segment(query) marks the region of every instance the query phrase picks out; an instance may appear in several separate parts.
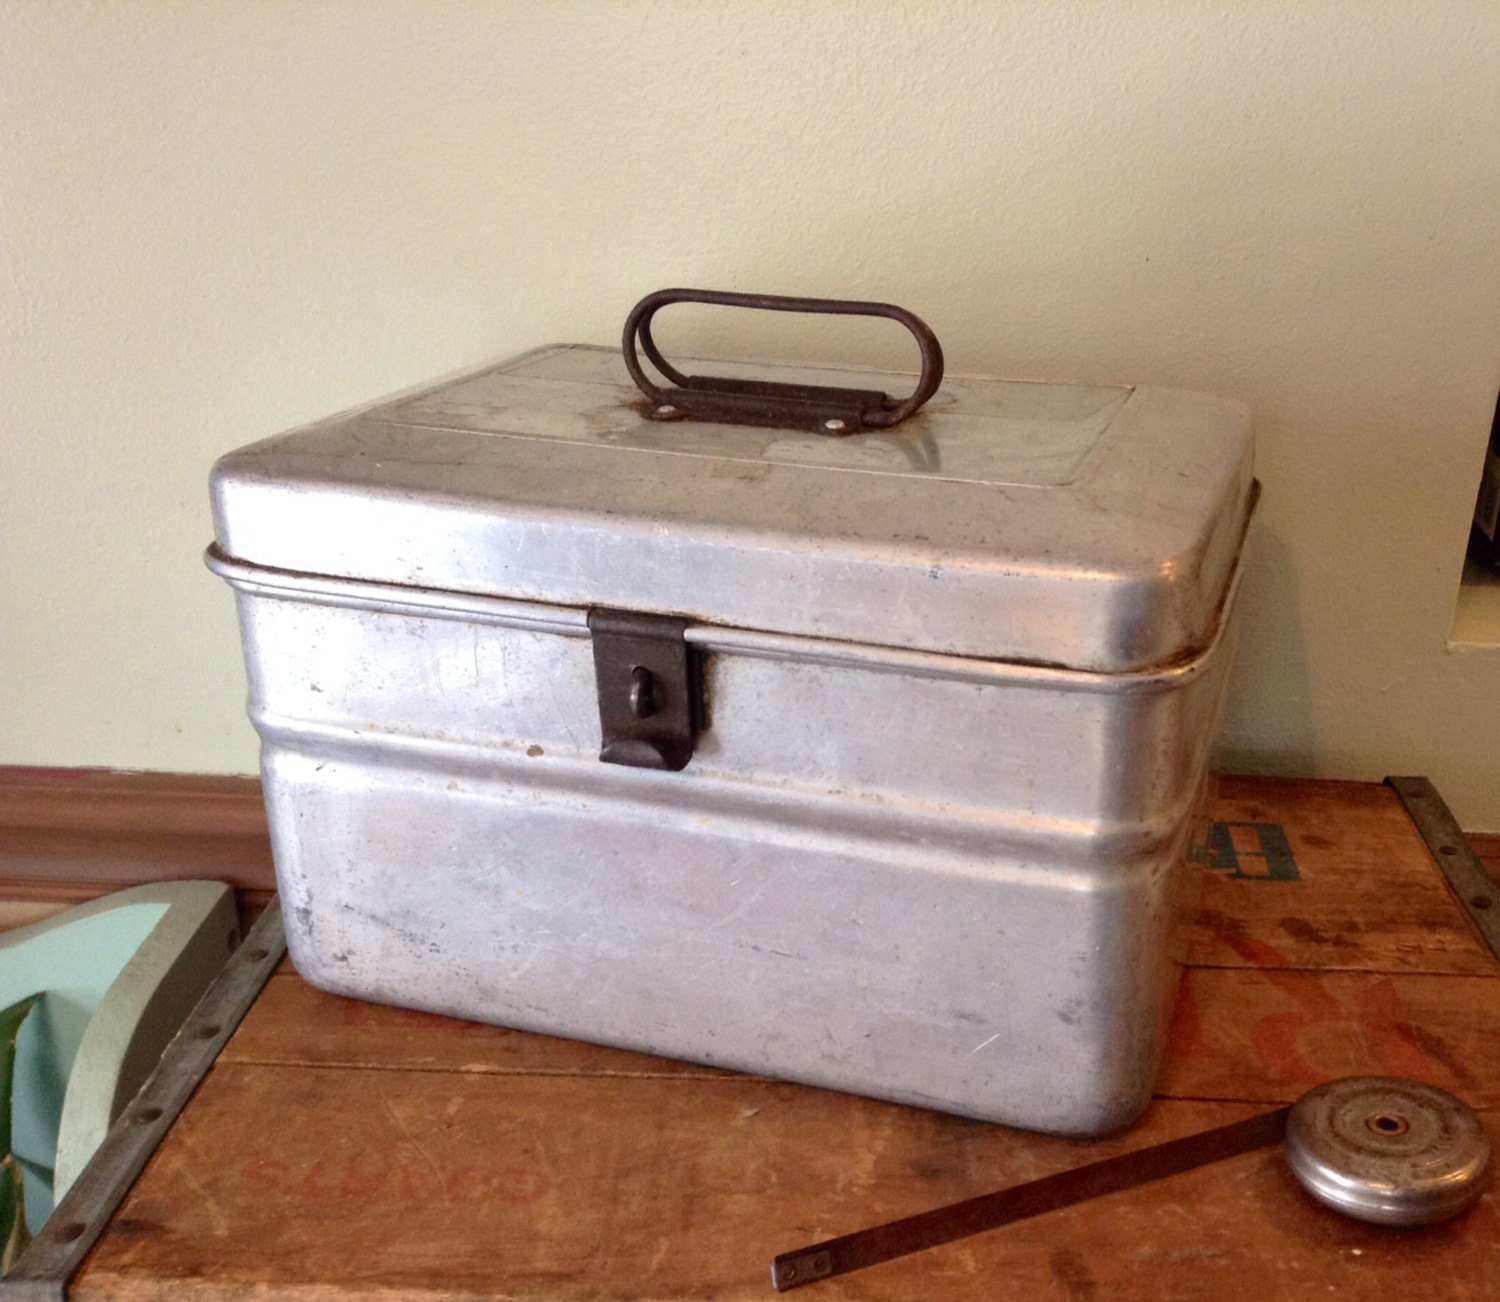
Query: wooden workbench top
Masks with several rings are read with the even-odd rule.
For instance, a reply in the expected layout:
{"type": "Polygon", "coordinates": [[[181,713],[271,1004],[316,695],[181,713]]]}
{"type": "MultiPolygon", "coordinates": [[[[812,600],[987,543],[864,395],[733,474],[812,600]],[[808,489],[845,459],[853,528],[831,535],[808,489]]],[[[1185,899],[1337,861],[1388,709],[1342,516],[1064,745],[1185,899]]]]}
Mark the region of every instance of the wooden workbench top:
{"type": "MultiPolygon", "coordinates": [[[[1376,785],[1224,779],[1206,852],[1204,889],[1157,1099],[1137,1126],[1107,1141],[1066,1141],[778,1082],[336,998],[314,990],[287,968],[276,974],[75,1278],[69,1296],[83,1302],[134,1299],[461,1299],[769,1299],[768,1259],[813,1241],[1250,1115],[1338,1075],[1396,1073],[1450,1088],[1480,1109],[1500,1145],[1500,969],[1451,895],[1393,791],[1376,785]]],[[[811,1287],[806,1299],[1128,1299],[1500,1297],[1500,1216],[1493,1191],[1462,1221],[1416,1231],[1388,1230],[1339,1217],[1300,1193],[1277,1150],[1260,1151],[811,1287]]]]}

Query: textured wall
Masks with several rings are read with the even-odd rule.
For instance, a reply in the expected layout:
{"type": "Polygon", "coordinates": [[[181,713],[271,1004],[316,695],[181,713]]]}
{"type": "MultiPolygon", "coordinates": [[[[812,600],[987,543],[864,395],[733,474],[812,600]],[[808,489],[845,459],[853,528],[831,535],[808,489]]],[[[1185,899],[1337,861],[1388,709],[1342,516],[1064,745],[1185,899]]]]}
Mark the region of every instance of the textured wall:
{"type": "Polygon", "coordinates": [[[1266,501],[1222,759],[1234,767],[1361,777],[1428,771],[1471,825],[1500,827],[1500,649],[1447,646],[1463,543],[1500,369],[1500,5],[1475,3],[870,3],[510,4],[160,3],[68,5],[9,2],[0,11],[0,341],[4,532],[0,566],[0,762],[243,771],[254,767],[230,597],[197,560],[210,532],[204,477],[216,453],[284,427],[475,362],[557,339],[612,342],[625,309],[646,288],[678,283],[887,298],[913,306],[939,329],[955,371],[1198,387],[1244,398],[1256,412],[1266,501]]]}

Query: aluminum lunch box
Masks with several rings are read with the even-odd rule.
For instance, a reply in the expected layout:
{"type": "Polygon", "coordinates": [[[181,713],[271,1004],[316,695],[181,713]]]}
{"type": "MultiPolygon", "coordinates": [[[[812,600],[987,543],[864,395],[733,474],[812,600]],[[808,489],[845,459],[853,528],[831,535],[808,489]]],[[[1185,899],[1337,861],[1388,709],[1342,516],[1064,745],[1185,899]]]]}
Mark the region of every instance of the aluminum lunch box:
{"type": "Polygon", "coordinates": [[[943,375],[941,349],[920,320],[888,306],[663,290],[630,314],[624,351],[558,345],[252,445],[221,458],[211,475],[216,534],[208,562],[236,591],[290,954],[309,982],[335,992],[830,1087],[1044,1131],[1092,1135],[1128,1124],[1150,1097],[1178,975],[1174,937],[1194,875],[1185,863],[1232,650],[1236,583],[1255,497],[1249,415],[1237,402],[1165,389],[1028,383],[943,375]],[[878,372],[722,363],[688,376],[665,360],[650,333],[656,311],[678,300],[891,316],[913,331],[924,358],[918,381],[878,372]]]}

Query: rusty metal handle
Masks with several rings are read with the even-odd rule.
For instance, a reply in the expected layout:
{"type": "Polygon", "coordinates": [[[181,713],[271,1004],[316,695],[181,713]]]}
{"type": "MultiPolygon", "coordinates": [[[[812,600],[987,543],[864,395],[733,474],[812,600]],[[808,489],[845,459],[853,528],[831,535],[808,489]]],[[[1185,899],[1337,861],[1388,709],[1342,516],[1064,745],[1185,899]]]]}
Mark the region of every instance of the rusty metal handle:
{"type": "Polygon", "coordinates": [[[936,392],[945,371],[941,347],[933,331],[916,315],[893,304],[675,288],[650,293],[634,306],[625,323],[622,349],[627,371],[650,403],[653,420],[690,419],[802,429],[841,435],[894,426],[914,413],[936,392]],[[685,375],[665,360],[651,333],[652,320],[661,307],[683,302],[787,312],[883,317],[900,323],[915,337],[921,354],[921,371],[914,393],[899,401],[879,391],[685,375]],[[673,387],[666,389],[652,382],[640,362],[641,351],[673,387]]]}

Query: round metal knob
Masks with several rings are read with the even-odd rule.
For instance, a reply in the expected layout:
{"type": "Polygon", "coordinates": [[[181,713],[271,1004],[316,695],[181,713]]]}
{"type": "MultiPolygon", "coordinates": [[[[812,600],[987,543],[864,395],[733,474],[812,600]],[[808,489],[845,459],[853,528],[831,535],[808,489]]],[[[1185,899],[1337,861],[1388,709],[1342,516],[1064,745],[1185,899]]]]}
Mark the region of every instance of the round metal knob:
{"type": "Polygon", "coordinates": [[[1300,1185],[1317,1200],[1356,1219],[1387,1225],[1414,1226],[1449,1219],[1467,1210],[1484,1193],[1490,1169],[1490,1145],[1480,1117],[1463,1101],[1437,1087],[1399,1078],[1366,1076],[1331,1081],[1308,1092],[1290,1109],[1284,1146],[1289,1164],[1300,1185]]]}

